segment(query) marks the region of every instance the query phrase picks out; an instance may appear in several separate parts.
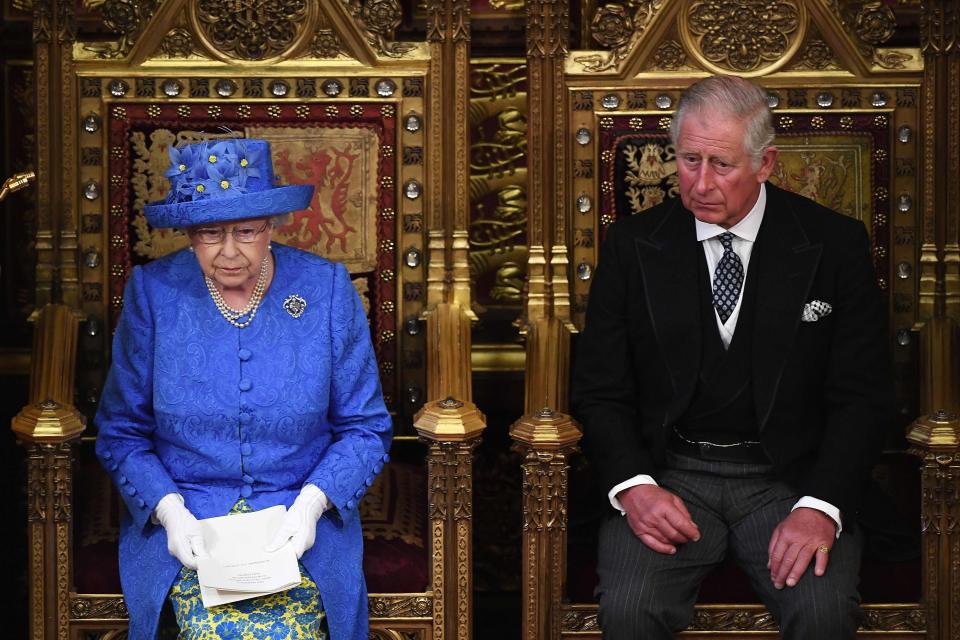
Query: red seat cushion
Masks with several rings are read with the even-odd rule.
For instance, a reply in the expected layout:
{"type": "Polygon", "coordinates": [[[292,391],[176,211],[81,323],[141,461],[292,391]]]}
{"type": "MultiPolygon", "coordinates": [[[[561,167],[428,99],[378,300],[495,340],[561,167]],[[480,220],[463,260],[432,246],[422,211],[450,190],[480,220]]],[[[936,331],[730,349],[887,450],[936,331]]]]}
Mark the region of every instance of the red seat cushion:
{"type": "Polygon", "coordinates": [[[426,504],[426,474],[422,465],[390,462],[370,488],[360,506],[364,540],[364,571],[369,591],[375,593],[404,592],[424,592],[427,588],[429,579],[426,504]]]}

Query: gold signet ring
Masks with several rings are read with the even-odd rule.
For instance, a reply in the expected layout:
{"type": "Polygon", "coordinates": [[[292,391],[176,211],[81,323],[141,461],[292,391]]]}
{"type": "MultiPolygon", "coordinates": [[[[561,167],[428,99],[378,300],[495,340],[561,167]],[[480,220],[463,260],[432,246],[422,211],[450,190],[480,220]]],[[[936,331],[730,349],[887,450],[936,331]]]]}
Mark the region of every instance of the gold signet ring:
{"type": "Polygon", "coordinates": [[[830,549],[827,545],[823,544],[817,548],[817,551],[824,554],[829,553],[830,549]]]}

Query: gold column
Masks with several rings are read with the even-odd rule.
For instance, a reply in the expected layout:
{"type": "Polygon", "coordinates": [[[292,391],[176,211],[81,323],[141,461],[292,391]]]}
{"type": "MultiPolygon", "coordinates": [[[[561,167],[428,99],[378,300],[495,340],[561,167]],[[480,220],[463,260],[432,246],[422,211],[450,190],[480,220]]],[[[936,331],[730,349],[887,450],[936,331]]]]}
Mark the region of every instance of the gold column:
{"type": "Polygon", "coordinates": [[[922,551],[923,597],[926,610],[927,636],[928,640],[951,640],[960,637],[960,608],[956,607],[960,599],[960,529],[956,526],[960,519],[960,419],[954,414],[939,410],[935,415],[917,419],[906,436],[911,445],[911,452],[921,458],[922,514],[922,551]]]}
{"type": "Polygon", "coordinates": [[[522,636],[524,640],[559,640],[561,629],[561,601],[565,591],[566,571],[567,486],[570,454],[576,451],[581,432],[570,416],[545,408],[534,415],[520,419],[512,426],[510,435],[515,440],[514,449],[523,455],[523,575],[522,636]]]}
{"type": "Polygon", "coordinates": [[[476,317],[472,310],[468,260],[467,230],[469,213],[469,136],[468,132],[470,4],[468,0],[428,0],[427,5],[427,39],[430,50],[427,164],[428,187],[425,218],[428,232],[427,299],[425,314],[427,346],[427,401],[414,418],[414,426],[423,440],[429,443],[428,476],[430,498],[429,511],[431,534],[431,587],[434,599],[433,640],[472,638],[472,456],[485,426],[485,418],[472,402],[471,368],[471,328],[476,317]]]}
{"type": "Polygon", "coordinates": [[[562,413],[568,406],[570,336],[575,329],[570,321],[569,274],[566,219],[567,209],[567,170],[566,93],[564,89],[564,62],[568,52],[569,8],[568,0],[529,0],[525,3],[528,83],[528,280],[521,330],[526,339],[525,415],[510,427],[515,449],[523,454],[523,500],[522,637],[526,640],[559,640],[561,628],[560,605],[565,590],[568,457],[574,452],[581,433],[569,415],[562,413]]]}
{"type": "Polygon", "coordinates": [[[428,471],[431,548],[430,562],[434,620],[432,640],[469,640],[472,636],[471,621],[472,599],[472,472],[473,449],[479,444],[486,418],[471,404],[449,397],[439,402],[428,402],[415,417],[414,425],[421,438],[429,444],[428,471]]]}
{"type": "Polygon", "coordinates": [[[12,421],[12,430],[28,452],[28,513],[30,636],[31,640],[66,639],[69,627],[70,560],[72,533],[72,475],[73,447],[84,429],[84,418],[72,405],[78,319],[65,305],[48,305],[40,311],[35,329],[31,373],[31,402],[12,421]]]}
{"type": "Polygon", "coordinates": [[[38,307],[50,302],[64,302],[72,307],[79,306],[77,255],[77,213],[75,209],[76,150],[75,145],[76,106],[73,73],[72,48],[76,38],[75,4],[69,0],[35,0],[33,4],[33,29],[37,123],[37,234],[36,299],[38,307]]]}
{"type": "Polygon", "coordinates": [[[431,56],[429,72],[429,103],[427,163],[428,184],[426,210],[428,240],[426,324],[428,338],[427,397],[435,401],[452,395],[467,403],[472,397],[470,382],[471,326],[476,317],[471,308],[467,234],[469,211],[469,133],[468,129],[470,4],[468,0],[430,0],[427,4],[427,38],[431,56]]]}
{"type": "Polygon", "coordinates": [[[921,322],[941,314],[960,322],[960,180],[960,114],[957,98],[960,93],[960,6],[953,0],[926,0],[921,17],[921,46],[924,57],[924,71],[922,87],[922,113],[923,123],[920,172],[922,203],[919,310],[921,322]]]}
{"type": "Polygon", "coordinates": [[[921,18],[921,46],[924,56],[920,179],[922,203],[918,323],[921,334],[921,399],[924,416],[915,420],[907,436],[912,452],[922,459],[922,549],[923,595],[927,621],[927,638],[939,640],[960,637],[960,529],[960,421],[955,414],[960,408],[960,382],[957,375],[958,346],[957,333],[960,320],[960,180],[960,108],[956,102],[960,91],[960,8],[954,0],[929,0],[924,3],[921,18]]]}
{"type": "Polygon", "coordinates": [[[526,398],[525,412],[531,416],[539,407],[548,406],[565,411],[568,401],[568,372],[570,335],[574,330],[570,317],[566,221],[567,203],[566,149],[568,136],[565,128],[566,96],[564,89],[564,62],[568,52],[569,4],[566,0],[529,0],[526,4],[526,34],[528,77],[528,182],[529,188],[528,229],[529,246],[528,269],[528,285],[522,329],[527,341],[526,398]]]}
{"type": "Polygon", "coordinates": [[[469,133],[468,129],[469,83],[470,5],[468,0],[430,0],[427,4],[427,38],[431,56],[429,73],[430,115],[427,130],[428,137],[427,166],[429,181],[426,215],[430,252],[428,266],[428,308],[444,302],[459,304],[470,312],[470,293],[466,243],[469,211],[468,179],[469,173],[469,133]]]}

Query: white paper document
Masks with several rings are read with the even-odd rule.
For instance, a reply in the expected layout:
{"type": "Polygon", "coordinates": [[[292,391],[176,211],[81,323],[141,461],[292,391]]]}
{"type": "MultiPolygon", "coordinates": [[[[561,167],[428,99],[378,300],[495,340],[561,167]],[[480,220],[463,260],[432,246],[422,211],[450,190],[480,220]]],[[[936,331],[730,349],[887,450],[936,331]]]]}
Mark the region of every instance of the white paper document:
{"type": "Polygon", "coordinates": [[[209,557],[198,559],[198,575],[204,607],[210,607],[282,591],[301,584],[301,577],[295,552],[288,544],[271,554],[263,550],[281,525],[286,512],[283,504],[263,510],[205,519],[200,521],[204,541],[209,557]]]}

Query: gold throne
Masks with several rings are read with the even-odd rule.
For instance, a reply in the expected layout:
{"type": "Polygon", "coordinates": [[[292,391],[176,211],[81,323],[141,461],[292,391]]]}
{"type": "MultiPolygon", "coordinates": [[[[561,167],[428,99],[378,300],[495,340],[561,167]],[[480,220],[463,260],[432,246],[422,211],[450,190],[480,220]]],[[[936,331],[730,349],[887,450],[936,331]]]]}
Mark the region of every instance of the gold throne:
{"type": "Polygon", "coordinates": [[[277,230],[278,240],[345,263],[367,308],[385,399],[396,424],[393,458],[362,505],[372,639],[470,637],[471,463],[485,420],[471,401],[469,366],[471,312],[462,246],[466,175],[449,157],[465,157],[466,135],[450,125],[468,106],[459,85],[466,77],[468,7],[427,2],[428,39],[418,43],[394,39],[403,11],[398,1],[237,3],[188,0],[134,3],[107,0],[83,5],[90,15],[78,16],[72,3],[33,3],[37,101],[38,246],[37,313],[29,405],[14,419],[14,430],[28,453],[30,631],[33,638],[125,638],[127,613],[116,575],[116,530],[119,502],[91,454],[97,431],[83,420],[95,404],[109,363],[109,341],[123,305],[123,287],[132,267],[186,245],[176,231],[151,229],[143,216],[143,204],[164,197],[167,147],[181,142],[222,136],[261,137],[271,141],[277,177],[284,182],[315,184],[315,201],[277,230]],[[111,33],[107,40],[77,30],[81,19],[111,33]]]}
{"type": "MultiPolygon", "coordinates": [[[[667,132],[681,89],[710,72],[754,77],[768,89],[782,161],[771,180],[862,221],[870,235],[877,281],[887,299],[901,422],[876,476],[900,501],[915,531],[916,559],[880,571],[864,563],[862,637],[953,638],[958,632],[956,561],[955,497],[957,490],[957,407],[954,334],[955,312],[933,289],[953,279],[954,238],[937,230],[957,215],[937,197],[957,178],[937,163],[957,169],[956,144],[944,145],[941,137],[960,128],[941,91],[947,72],[956,73],[955,27],[956,9],[952,3],[930,2],[924,9],[923,49],[883,46],[893,32],[893,13],[881,3],[782,1],[769,15],[753,2],[602,3],[589,0],[581,3],[527,2],[528,66],[545,95],[530,95],[530,180],[552,187],[531,192],[529,283],[524,328],[527,344],[526,413],[511,428],[516,449],[523,455],[523,638],[599,637],[601,632],[591,594],[594,583],[595,542],[581,539],[590,503],[581,492],[584,473],[570,471],[580,436],[579,427],[566,412],[570,345],[583,322],[592,275],[605,230],[618,216],[635,215],[677,193],[674,151],[667,132]],[[570,14],[580,15],[581,41],[597,43],[596,50],[569,50],[570,14]]],[[[751,593],[734,599],[741,583],[736,574],[719,571],[707,579],[693,621],[682,637],[776,637],[776,623],[751,593]]]]}

